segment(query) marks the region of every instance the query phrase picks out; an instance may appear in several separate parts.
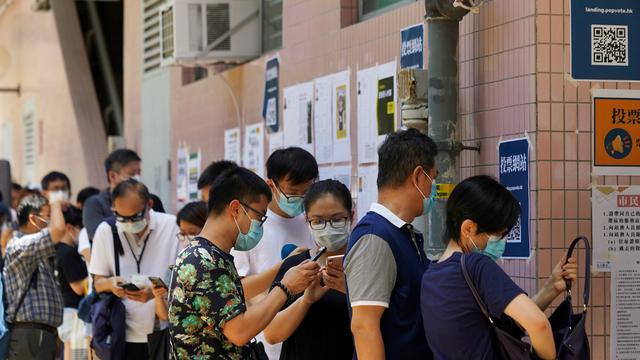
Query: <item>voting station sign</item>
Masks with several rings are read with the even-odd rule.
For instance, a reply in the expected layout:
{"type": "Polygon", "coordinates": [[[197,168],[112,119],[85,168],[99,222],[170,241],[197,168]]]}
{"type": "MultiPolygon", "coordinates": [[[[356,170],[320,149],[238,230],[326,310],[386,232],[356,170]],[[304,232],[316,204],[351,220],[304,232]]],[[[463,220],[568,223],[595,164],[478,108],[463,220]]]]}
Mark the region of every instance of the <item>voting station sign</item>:
{"type": "Polygon", "coordinates": [[[579,80],[612,81],[640,81],[640,1],[636,0],[571,0],[571,69],[573,78],[579,80]]]}
{"type": "Polygon", "coordinates": [[[640,91],[626,90],[616,90],[594,89],[592,103],[593,135],[592,139],[593,159],[593,173],[600,175],[640,175],[640,91]]]}

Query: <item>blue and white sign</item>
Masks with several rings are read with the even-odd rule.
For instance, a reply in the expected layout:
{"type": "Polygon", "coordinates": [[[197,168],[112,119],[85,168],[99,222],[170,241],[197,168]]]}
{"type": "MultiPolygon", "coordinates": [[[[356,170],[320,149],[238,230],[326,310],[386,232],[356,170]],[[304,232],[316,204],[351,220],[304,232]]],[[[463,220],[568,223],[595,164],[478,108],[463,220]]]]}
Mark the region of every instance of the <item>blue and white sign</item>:
{"type": "Polygon", "coordinates": [[[571,58],[572,78],[579,80],[612,81],[640,81],[640,1],[636,0],[571,0],[571,58]]]}
{"type": "Polygon", "coordinates": [[[521,214],[517,223],[507,236],[507,243],[503,258],[530,258],[529,219],[529,142],[527,138],[516,139],[500,142],[499,147],[499,177],[500,183],[508,189],[519,201],[521,208],[521,214]]]}
{"type": "Polygon", "coordinates": [[[401,35],[400,64],[401,68],[423,68],[424,52],[424,28],[423,24],[418,24],[401,30],[401,35]]]}

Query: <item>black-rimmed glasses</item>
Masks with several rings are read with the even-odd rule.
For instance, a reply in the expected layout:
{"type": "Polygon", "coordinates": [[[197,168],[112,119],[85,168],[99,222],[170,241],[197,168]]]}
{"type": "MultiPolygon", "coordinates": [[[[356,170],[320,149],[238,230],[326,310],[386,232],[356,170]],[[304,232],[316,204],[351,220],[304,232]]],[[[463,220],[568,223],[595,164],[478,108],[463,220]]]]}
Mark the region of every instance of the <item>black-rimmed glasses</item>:
{"type": "Polygon", "coordinates": [[[326,228],[328,222],[332,228],[337,229],[342,229],[347,225],[349,221],[349,217],[342,217],[340,218],[335,218],[328,220],[323,219],[319,218],[315,218],[308,221],[311,229],[316,230],[322,230],[326,228]]]}
{"type": "Polygon", "coordinates": [[[240,204],[252,211],[261,216],[260,220],[259,220],[261,225],[268,219],[267,215],[253,208],[247,204],[241,201],[238,202],[242,203],[240,204]]]}
{"type": "Polygon", "coordinates": [[[119,214],[114,210],[115,217],[118,222],[136,222],[141,220],[144,219],[147,209],[147,208],[146,204],[142,211],[138,213],[131,216],[123,216],[119,214]]]}
{"type": "Polygon", "coordinates": [[[284,192],[279,186],[278,184],[274,182],[274,184],[277,190],[286,198],[287,202],[296,202],[301,201],[304,199],[304,195],[289,195],[284,192]]]}

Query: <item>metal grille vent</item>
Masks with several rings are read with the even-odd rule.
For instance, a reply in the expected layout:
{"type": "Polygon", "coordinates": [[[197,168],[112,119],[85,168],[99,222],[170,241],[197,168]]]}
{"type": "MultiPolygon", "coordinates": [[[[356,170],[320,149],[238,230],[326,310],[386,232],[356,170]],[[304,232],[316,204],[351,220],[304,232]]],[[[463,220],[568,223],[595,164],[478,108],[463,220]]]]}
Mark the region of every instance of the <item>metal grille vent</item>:
{"type": "MultiPolygon", "coordinates": [[[[220,4],[208,4],[206,8],[207,30],[207,44],[211,44],[220,38],[224,34],[230,31],[230,18],[229,3],[222,3],[220,4]]],[[[231,50],[231,37],[228,37],[212,50],[217,51],[227,51],[231,50]]]]}

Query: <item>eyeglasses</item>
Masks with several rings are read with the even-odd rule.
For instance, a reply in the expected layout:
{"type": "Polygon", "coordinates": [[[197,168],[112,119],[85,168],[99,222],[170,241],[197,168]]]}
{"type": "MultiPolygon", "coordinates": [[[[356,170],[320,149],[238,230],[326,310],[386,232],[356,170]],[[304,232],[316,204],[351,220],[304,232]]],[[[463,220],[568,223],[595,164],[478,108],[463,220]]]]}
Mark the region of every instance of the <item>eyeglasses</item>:
{"type": "Polygon", "coordinates": [[[274,182],[274,184],[277,190],[286,198],[287,202],[296,202],[301,201],[304,199],[304,195],[289,195],[282,191],[278,184],[274,182]]]}
{"type": "Polygon", "coordinates": [[[186,242],[190,242],[196,237],[193,235],[177,233],[176,236],[179,242],[185,243],[186,242]]]}
{"type": "Polygon", "coordinates": [[[260,215],[261,218],[259,220],[261,225],[268,219],[267,215],[253,208],[247,204],[241,201],[238,202],[242,203],[240,204],[252,211],[259,215],[260,215]]]}
{"type": "Polygon", "coordinates": [[[319,218],[312,219],[308,221],[310,228],[314,230],[322,230],[326,228],[328,222],[332,228],[336,229],[340,229],[345,227],[349,221],[349,217],[342,217],[340,218],[335,218],[328,220],[323,219],[319,218]]]}
{"type": "Polygon", "coordinates": [[[147,209],[147,208],[146,204],[142,211],[138,213],[131,216],[123,216],[119,214],[118,213],[118,212],[114,210],[115,217],[118,222],[136,222],[141,220],[144,219],[147,209]]]}

